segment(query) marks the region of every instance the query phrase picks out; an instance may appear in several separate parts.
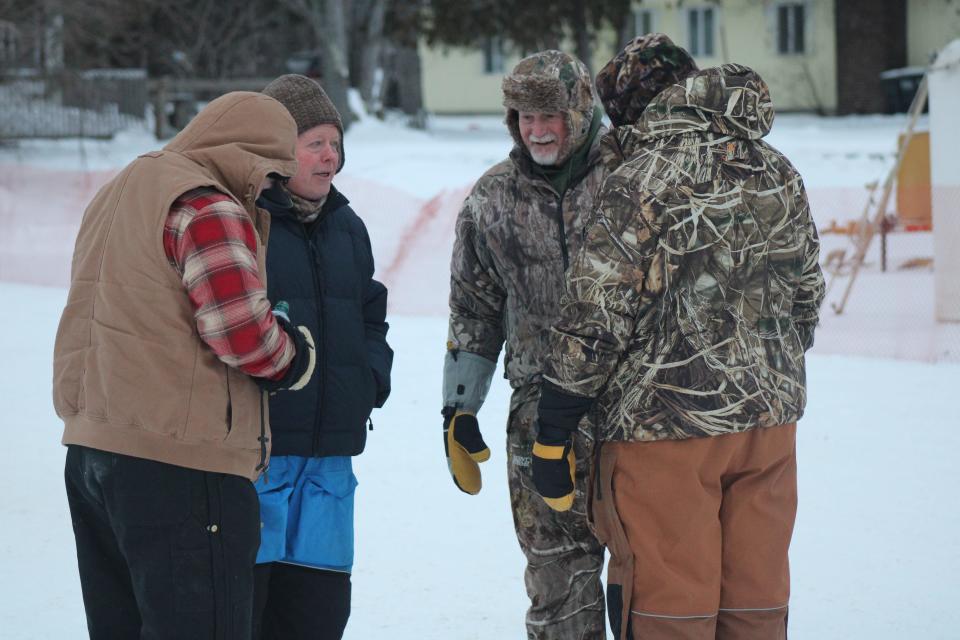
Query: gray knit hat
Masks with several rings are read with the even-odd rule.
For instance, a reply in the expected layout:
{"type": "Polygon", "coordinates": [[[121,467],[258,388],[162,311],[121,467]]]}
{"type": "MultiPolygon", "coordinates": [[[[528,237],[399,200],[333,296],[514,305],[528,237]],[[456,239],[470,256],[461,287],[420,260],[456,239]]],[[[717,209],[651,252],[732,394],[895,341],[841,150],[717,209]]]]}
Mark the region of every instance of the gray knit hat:
{"type": "Polygon", "coordinates": [[[345,157],[343,135],[344,131],[340,114],[319,83],[305,76],[297,74],[286,74],[275,79],[264,88],[262,93],[275,99],[285,106],[296,122],[299,135],[318,125],[331,124],[338,128],[341,138],[340,158],[337,173],[343,168],[345,157]]]}

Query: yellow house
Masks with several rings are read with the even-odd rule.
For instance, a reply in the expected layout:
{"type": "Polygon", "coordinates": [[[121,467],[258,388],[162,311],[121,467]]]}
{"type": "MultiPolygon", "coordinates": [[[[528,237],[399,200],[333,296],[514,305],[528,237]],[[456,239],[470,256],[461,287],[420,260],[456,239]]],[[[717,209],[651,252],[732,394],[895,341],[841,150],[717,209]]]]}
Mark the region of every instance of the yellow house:
{"type": "Polygon", "coordinates": [[[496,113],[502,112],[500,85],[505,71],[509,71],[519,60],[518,55],[508,55],[502,42],[496,38],[487,38],[479,49],[429,47],[421,40],[419,47],[424,107],[428,112],[446,114],[496,113]]]}
{"type": "Polygon", "coordinates": [[[638,29],[663,32],[691,53],[701,68],[731,62],[740,62],[755,69],[768,83],[777,110],[835,111],[837,106],[834,0],[777,0],[765,2],[754,0],[728,0],[718,3],[702,1],[647,0],[633,10],[638,29]]]}
{"type": "MultiPolygon", "coordinates": [[[[419,46],[423,83],[423,94],[424,106],[429,112],[445,114],[499,113],[503,111],[502,103],[501,82],[505,73],[510,71],[523,56],[512,47],[498,38],[486,38],[477,49],[462,48],[428,47],[422,40],[419,46]]],[[[595,46],[594,61],[602,64],[615,54],[613,34],[605,34],[608,46],[595,46]]]]}
{"type": "MultiPolygon", "coordinates": [[[[887,69],[928,64],[930,54],[960,35],[960,0],[645,0],[634,2],[629,30],[635,35],[660,30],[689,51],[702,67],[737,61],[755,69],[768,83],[777,111],[814,111],[836,113],[883,111],[887,104],[879,73],[887,69]]],[[[500,81],[520,57],[497,38],[488,38],[477,49],[420,46],[425,108],[433,113],[495,113],[500,111],[500,81]]],[[[598,68],[615,53],[615,36],[611,32],[599,34],[595,40],[594,67],[598,68]]]]}

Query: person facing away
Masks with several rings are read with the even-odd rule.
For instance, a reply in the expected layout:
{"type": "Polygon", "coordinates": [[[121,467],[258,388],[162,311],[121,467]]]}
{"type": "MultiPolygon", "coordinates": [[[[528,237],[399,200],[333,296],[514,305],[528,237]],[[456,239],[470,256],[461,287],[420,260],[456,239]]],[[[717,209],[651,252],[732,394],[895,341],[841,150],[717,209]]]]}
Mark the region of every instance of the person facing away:
{"type": "Polygon", "coordinates": [[[280,103],[259,94],[237,92],[213,100],[163,150],[138,157],[100,190],[84,212],[75,247],[69,293],[56,336],[53,367],[53,402],[64,424],[66,490],[76,542],[80,578],[90,638],[249,639],[253,592],[253,564],[259,540],[258,504],[253,483],[270,461],[264,389],[299,388],[312,376],[314,361],[311,334],[273,314],[264,288],[266,217],[253,204],[269,176],[294,176],[296,124],[280,103]]]}
{"type": "Polygon", "coordinates": [[[789,591],[788,550],[797,508],[795,430],[806,403],[804,354],[812,345],[824,290],[817,235],[800,175],[783,155],[761,139],[770,131],[774,114],[767,86],[753,70],[735,63],[699,71],[690,56],[662,34],[647,34],[631,41],[597,76],[597,87],[626,160],[605,182],[581,253],[571,268],[566,295],[544,364],[545,384],[538,409],[539,435],[532,451],[534,480],[540,493],[553,501],[573,490],[568,467],[579,416],[594,407],[601,453],[591,512],[598,536],[609,548],[608,586],[611,625],[618,638],[758,640],[785,639],[789,591]]]}
{"type": "Polygon", "coordinates": [[[262,539],[255,572],[254,638],[270,639],[341,639],[350,611],[355,479],[350,458],[363,452],[371,409],[383,406],[389,394],[393,353],[386,340],[387,289],[374,278],[374,261],[367,228],[332,182],[344,164],[343,129],[340,115],[319,84],[303,75],[288,74],[275,79],[262,91],[285,106],[296,122],[298,172],[284,184],[279,182],[261,195],[258,204],[272,216],[267,260],[268,294],[272,301],[290,301],[292,322],[308,327],[316,337],[317,373],[305,388],[295,393],[278,391],[270,396],[273,455],[269,473],[256,483],[261,505],[262,539]]]}
{"type": "MultiPolygon", "coordinates": [[[[506,124],[515,144],[508,158],[489,169],[475,184],[458,215],[451,267],[449,335],[443,375],[444,443],[453,480],[464,493],[475,494],[482,488],[478,463],[490,457],[480,433],[476,416],[486,396],[501,349],[506,345],[505,374],[513,388],[507,430],[508,478],[516,535],[527,560],[525,583],[531,604],[526,617],[528,639],[603,638],[605,633],[603,592],[600,580],[604,550],[587,526],[584,491],[579,491],[570,511],[560,514],[548,508],[533,489],[530,473],[530,448],[549,329],[556,316],[570,257],[576,254],[595,195],[608,171],[600,151],[603,113],[597,102],[589,73],[581,62],[560,51],[548,50],[522,59],[502,82],[506,124]]],[[[577,440],[580,463],[576,470],[577,487],[584,487],[592,430],[584,426],[584,438],[577,440]]]]}

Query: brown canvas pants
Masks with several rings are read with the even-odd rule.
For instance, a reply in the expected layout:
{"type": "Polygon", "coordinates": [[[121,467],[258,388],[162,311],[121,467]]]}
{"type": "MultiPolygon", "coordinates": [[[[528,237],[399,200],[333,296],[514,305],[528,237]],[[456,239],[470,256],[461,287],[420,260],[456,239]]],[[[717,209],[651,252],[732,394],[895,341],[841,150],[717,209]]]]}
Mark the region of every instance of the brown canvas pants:
{"type": "Polygon", "coordinates": [[[606,443],[602,447],[597,485],[592,488],[590,512],[599,539],[608,547],[611,557],[608,569],[608,607],[613,631],[621,640],[785,640],[789,593],[788,549],[797,510],[795,424],[720,436],[667,441],[606,443]]]}

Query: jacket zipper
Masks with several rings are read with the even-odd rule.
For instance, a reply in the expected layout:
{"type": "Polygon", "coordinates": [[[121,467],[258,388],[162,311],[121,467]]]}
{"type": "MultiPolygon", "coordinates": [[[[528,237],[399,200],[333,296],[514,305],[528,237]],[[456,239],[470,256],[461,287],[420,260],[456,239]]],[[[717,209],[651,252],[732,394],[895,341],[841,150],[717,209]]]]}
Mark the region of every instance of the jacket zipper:
{"type": "Polygon", "coordinates": [[[300,227],[309,252],[310,257],[313,263],[311,270],[316,295],[315,300],[315,309],[317,316],[320,335],[316,337],[317,370],[316,368],[317,383],[316,407],[312,443],[312,456],[319,456],[323,401],[326,358],[321,359],[321,355],[324,351],[325,339],[325,324],[323,316],[323,304],[322,275],[320,268],[319,256],[311,237],[317,234],[320,221],[318,220],[312,233],[308,233],[304,224],[300,222],[300,227]]]}
{"type": "Polygon", "coordinates": [[[569,252],[566,240],[564,216],[563,215],[563,203],[565,194],[558,197],[558,208],[559,238],[561,249],[564,272],[565,274],[569,267],[569,252]]]}
{"type": "MultiPolygon", "coordinates": [[[[559,238],[561,248],[564,271],[565,273],[569,267],[569,250],[567,244],[566,237],[565,224],[563,214],[563,202],[567,192],[569,192],[571,187],[568,187],[562,195],[557,193],[551,186],[551,189],[557,197],[558,208],[559,238]]],[[[569,185],[576,185],[586,177],[589,172],[592,165],[589,162],[586,167],[579,172],[576,176],[571,176],[569,185]]]]}

